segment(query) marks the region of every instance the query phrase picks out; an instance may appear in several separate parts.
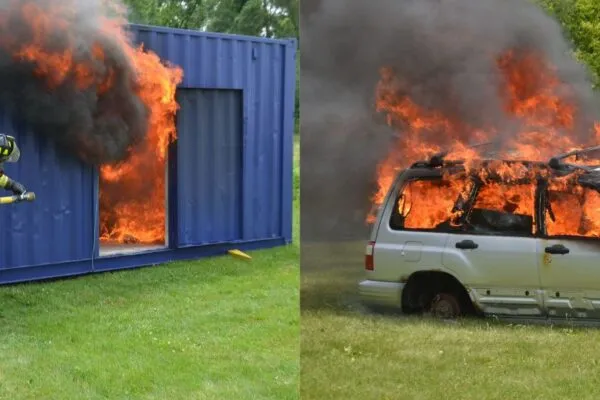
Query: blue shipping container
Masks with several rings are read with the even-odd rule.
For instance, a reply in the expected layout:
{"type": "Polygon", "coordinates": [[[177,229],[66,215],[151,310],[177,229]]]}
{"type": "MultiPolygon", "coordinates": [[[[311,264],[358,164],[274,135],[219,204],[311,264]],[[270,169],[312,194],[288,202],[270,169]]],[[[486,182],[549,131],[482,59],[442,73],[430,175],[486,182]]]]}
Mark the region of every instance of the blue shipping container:
{"type": "Polygon", "coordinates": [[[166,247],[128,255],[118,254],[101,256],[98,234],[98,171],[63,153],[46,139],[15,125],[8,116],[0,117],[0,131],[15,135],[21,148],[21,163],[5,165],[7,174],[22,182],[37,195],[37,202],[0,207],[0,284],[28,281],[151,265],[176,260],[221,254],[232,248],[247,250],[290,244],[292,237],[292,184],[296,41],[282,40],[133,25],[131,29],[136,41],[165,60],[181,67],[185,77],[176,96],[180,107],[177,117],[178,139],[169,152],[168,185],[168,243],[166,247]]]}

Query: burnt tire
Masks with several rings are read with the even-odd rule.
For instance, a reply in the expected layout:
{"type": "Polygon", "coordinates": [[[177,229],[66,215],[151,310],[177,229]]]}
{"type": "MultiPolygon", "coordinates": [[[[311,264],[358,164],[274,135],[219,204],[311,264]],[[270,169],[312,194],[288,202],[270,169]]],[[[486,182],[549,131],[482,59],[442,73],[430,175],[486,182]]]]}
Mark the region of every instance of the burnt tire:
{"type": "Polygon", "coordinates": [[[453,319],[457,318],[462,315],[463,312],[459,298],[455,294],[451,293],[439,293],[434,296],[430,303],[428,312],[435,318],[442,319],[453,319]]]}

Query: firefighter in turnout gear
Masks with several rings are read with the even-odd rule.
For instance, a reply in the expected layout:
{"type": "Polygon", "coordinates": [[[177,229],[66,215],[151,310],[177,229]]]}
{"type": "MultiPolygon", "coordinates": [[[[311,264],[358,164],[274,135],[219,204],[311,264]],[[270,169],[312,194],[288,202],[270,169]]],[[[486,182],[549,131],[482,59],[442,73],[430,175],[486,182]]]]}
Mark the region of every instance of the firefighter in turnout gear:
{"type": "Polygon", "coordinates": [[[11,191],[17,195],[23,195],[26,191],[25,187],[20,183],[10,178],[4,174],[3,165],[6,162],[16,163],[20,157],[20,151],[14,137],[4,134],[0,134],[0,188],[11,191]]]}

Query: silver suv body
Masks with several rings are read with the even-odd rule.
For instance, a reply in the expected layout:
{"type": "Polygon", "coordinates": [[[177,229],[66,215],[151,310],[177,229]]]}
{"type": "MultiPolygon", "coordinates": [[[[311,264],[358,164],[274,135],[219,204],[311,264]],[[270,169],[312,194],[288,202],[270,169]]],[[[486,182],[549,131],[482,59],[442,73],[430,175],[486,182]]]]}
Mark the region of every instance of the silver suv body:
{"type": "Polygon", "coordinates": [[[600,174],[597,169],[563,164],[554,159],[549,163],[521,163],[521,167],[529,171],[524,179],[491,177],[487,170],[485,180],[478,179],[486,168],[484,163],[474,174],[459,163],[420,162],[401,172],[396,178],[379,210],[366,251],[365,261],[366,277],[359,285],[359,293],[363,301],[370,305],[395,307],[407,313],[427,311],[449,317],[470,312],[501,317],[600,320],[600,243],[594,222],[576,209],[586,202],[587,215],[595,209],[600,217],[600,174]],[[463,174],[462,186],[448,183],[445,177],[463,174]],[[416,211],[424,227],[410,224],[411,213],[416,211]],[[486,191],[495,195],[493,207],[485,197],[486,191]],[[419,191],[419,185],[429,185],[428,196],[419,191]],[[440,214],[440,201],[443,205],[445,215],[440,214]]]}

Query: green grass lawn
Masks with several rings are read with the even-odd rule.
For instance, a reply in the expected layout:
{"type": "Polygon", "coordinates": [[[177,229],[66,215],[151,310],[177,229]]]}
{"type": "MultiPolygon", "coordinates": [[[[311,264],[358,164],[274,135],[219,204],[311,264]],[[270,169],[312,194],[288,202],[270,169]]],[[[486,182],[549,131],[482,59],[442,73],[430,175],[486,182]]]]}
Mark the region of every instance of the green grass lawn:
{"type": "MultiPolygon", "coordinates": [[[[298,305],[299,270],[298,205],[296,201],[294,216],[294,244],[288,247],[252,252],[252,261],[239,260],[228,256],[54,282],[0,288],[0,399],[298,399],[299,314],[298,305]]],[[[297,186],[299,173],[296,162],[295,181],[297,186]]]]}
{"type": "Polygon", "coordinates": [[[403,317],[399,315],[379,315],[366,312],[356,297],[356,282],[361,278],[362,244],[302,247],[302,258],[307,251],[326,261],[320,269],[302,270],[301,361],[301,396],[302,400],[347,399],[373,400],[390,399],[545,399],[600,399],[600,329],[514,325],[488,320],[469,320],[456,323],[437,322],[429,319],[403,317]]]}
{"type": "Polygon", "coordinates": [[[495,399],[597,399],[600,395],[600,332],[596,330],[510,325],[491,322],[475,321],[452,324],[417,319],[367,315],[356,312],[343,314],[324,311],[312,311],[302,313],[302,350],[301,399],[307,399],[495,399]]]}

